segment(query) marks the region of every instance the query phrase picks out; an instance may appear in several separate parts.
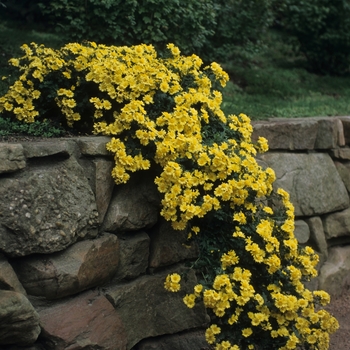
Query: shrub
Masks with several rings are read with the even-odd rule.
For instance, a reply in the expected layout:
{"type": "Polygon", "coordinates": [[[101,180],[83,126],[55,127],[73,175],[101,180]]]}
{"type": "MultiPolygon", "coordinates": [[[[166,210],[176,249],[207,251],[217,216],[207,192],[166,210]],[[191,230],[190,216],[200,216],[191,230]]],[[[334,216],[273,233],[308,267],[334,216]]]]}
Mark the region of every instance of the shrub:
{"type": "Polygon", "coordinates": [[[299,45],[298,47],[305,56],[309,63],[309,68],[312,72],[327,74],[341,74],[348,73],[350,68],[350,5],[348,1],[344,0],[312,0],[308,1],[296,0],[284,0],[277,11],[280,23],[284,29],[297,38],[299,45]]]}
{"type": "MultiPolygon", "coordinates": [[[[203,278],[191,294],[185,296],[184,303],[191,308],[201,300],[211,314],[211,326],[205,331],[208,344],[216,344],[215,349],[254,349],[258,343],[259,349],[271,349],[271,344],[280,349],[294,349],[300,346],[310,349],[327,349],[330,334],[338,328],[337,321],[319,306],[329,303],[329,295],[322,291],[311,292],[304,286],[304,282],[317,274],[315,268],[319,258],[310,247],[300,248],[294,234],[294,210],[287,193],[281,189],[274,191],[272,186],[275,178],[273,170],[260,168],[255,159],[256,152],[267,151],[267,140],[260,138],[255,146],[251,141],[252,125],[245,114],[225,116],[220,107],[222,94],[214,88],[218,83],[224,86],[229,77],[216,62],[202,68],[202,60],[196,56],[182,56],[179,49],[172,44],[168,45],[168,57],[158,58],[153,46],[114,47],[88,43],[67,45],[60,50],[54,50],[33,44],[23,47],[25,54],[22,58],[10,60],[23,73],[0,100],[0,113],[28,122],[56,115],[55,120],[64,121],[68,127],[83,127],[84,131],[113,136],[106,148],[113,154],[116,164],[111,174],[118,184],[127,182],[131,172],[148,169],[152,166],[159,170],[155,182],[162,197],[161,215],[179,230],[188,230],[188,239],[198,241],[201,255],[194,266],[203,278]]],[[[166,277],[165,288],[173,292],[180,290],[181,276],[175,273],[166,277]]]]}
{"type": "Polygon", "coordinates": [[[152,44],[159,48],[164,50],[167,42],[175,42],[185,53],[191,53],[203,45],[207,37],[212,35],[216,17],[216,7],[214,2],[210,0],[189,0],[185,1],[175,0],[148,0],[144,1],[126,0],[101,1],[97,0],[81,1],[55,0],[48,3],[43,1],[39,4],[44,15],[48,16],[57,30],[63,35],[67,35],[69,41],[76,40],[80,41],[91,40],[106,44],[121,45],[131,45],[143,43],[152,44]]]}
{"type": "Polygon", "coordinates": [[[24,26],[28,23],[35,24],[35,25],[40,24],[44,21],[45,22],[44,18],[42,16],[37,0],[18,0],[14,1],[8,0],[0,1],[0,6],[1,10],[0,13],[0,17],[2,21],[6,21],[9,19],[17,21],[17,25],[24,26]]]}
{"type": "Polygon", "coordinates": [[[263,35],[273,22],[272,4],[273,0],[252,0],[248,1],[236,0],[221,0],[215,2],[218,6],[217,17],[214,35],[209,37],[204,48],[199,52],[205,57],[223,62],[233,58],[237,61],[237,59],[243,59],[242,50],[245,54],[258,49],[263,35]]]}
{"type": "Polygon", "coordinates": [[[143,43],[152,44],[160,51],[165,49],[166,43],[172,42],[186,54],[198,53],[209,62],[214,59],[222,62],[230,57],[239,55],[239,50],[255,47],[264,32],[272,22],[271,0],[252,0],[248,1],[236,0],[223,1],[205,0],[190,0],[186,1],[174,0],[157,0],[137,1],[133,0],[119,1],[104,1],[92,0],[83,2],[63,0],[56,0],[49,3],[41,2],[39,4],[44,16],[51,20],[52,25],[63,35],[68,35],[68,41],[76,40],[80,42],[84,40],[92,40],[100,43],[118,45],[133,45],[143,43]]]}

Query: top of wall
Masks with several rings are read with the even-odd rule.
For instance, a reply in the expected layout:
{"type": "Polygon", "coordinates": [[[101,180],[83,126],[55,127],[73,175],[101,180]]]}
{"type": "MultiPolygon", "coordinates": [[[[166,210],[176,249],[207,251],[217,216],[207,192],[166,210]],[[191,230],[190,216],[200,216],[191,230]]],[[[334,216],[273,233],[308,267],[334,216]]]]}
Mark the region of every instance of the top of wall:
{"type": "Polygon", "coordinates": [[[254,129],[252,139],[255,143],[259,136],[265,137],[268,141],[270,150],[308,151],[313,150],[330,150],[339,158],[350,159],[350,116],[342,116],[338,117],[320,117],[298,118],[287,119],[283,118],[273,118],[262,121],[256,121],[252,122],[253,128],[254,129]]]}

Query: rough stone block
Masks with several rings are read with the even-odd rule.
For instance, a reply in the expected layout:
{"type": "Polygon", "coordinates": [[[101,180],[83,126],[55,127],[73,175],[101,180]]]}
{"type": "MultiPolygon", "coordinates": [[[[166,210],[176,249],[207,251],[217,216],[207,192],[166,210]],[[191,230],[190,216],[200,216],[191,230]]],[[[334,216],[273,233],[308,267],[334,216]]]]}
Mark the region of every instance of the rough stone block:
{"type": "Polygon", "coordinates": [[[116,273],[113,278],[113,282],[119,281],[123,279],[131,279],[135,278],[140,275],[145,273],[148,267],[150,238],[147,233],[141,231],[136,233],[123,235],[124,236],[118,236],[120,248],[120,254],[119,265],[116,273]]]}
{"type": "Polygon", "coordinates": [[[25,173],[18,173],[13,176],[0,178],[0,250],[9,256],[23,256],[35,253],[50,253],[64,249],[82,238],[94,238],[97,234],[98,214],[96,207],[95,198],[81,167],[73,158],[54,164],[42,164],[29,168],[25,173]]]}
{"type": "Polygon", "coordinates": [[[330,155],[334,158],[345,160],[350,160],[350,148],[338,148],[330,150],[330,155]]]}
{"type": "Polygon", "coordinates": [[[60,156],[68,158],[74,152],[75,144],[73,141],[64,140],[60,138],[61,139],[55,139],[43,140],[35,142],[35,141],[26,142],[22,142],[22,144],[26,158],[35,158],[51,156],[60,156]]]}
{"type": "Polygon", "coordinates": [[[335,297],[340,295],[345,289],[349,288],[350,284],[350,246],[345,246],[343,247],[334,247],[329,249],[328,259],[322,267],[320,271],[318,279],[319,281],[319,288],[328,292],[331,296],[335,297]]]}
{"type": "Polygon", "coordinates": [[[348,146],[350,143],[350,116],[346,116],[342,117],[339,117],[343,125],[344,133],[345,142],[348,146]]]}
{"type": "MultiPolygon", "coordinates": [[[[99,295],[98,292],[88,291],[68,300],[60,301],[40,310],[39,313],[43,331],[42,330],[41,338],[45,345],[45,350],[75,350],[92,349],[115,350],[126,350],[127,339],[126,332],[121,319],[111,304],[103,295],[99,295]]],[[[136,327],[139,323],[135,323],[132,327],[136,327]]]]}
{"type": "Polygon", "coordinates": [[[67,249],[61,252],[54,253],[50,255],[36,255],[13,260],[13,265],[19,278],[28,294],[36,296],[43,296],[49,299],[61,298],[70,295],[75,294],[92,287],[103,284],[111,279],[115,273],[118,267],[119,255],[119,245],[116,235],[106,234],[103,236],[93,240],[88,240],[76,243],[67,249]]]}
{"type": "Polygon", "coordinates": [[[188,247],[187,236],[187,230],[181,231],[175,230],[171,227],[171,223],[164,220],[162,218],[158,223],[150,232],[151,243],[150,250],[149,266],[153,268],[170,265],[189,259],[193,259],[198,257],[199,251],[198,246],[194,243],[188,247]]]}
{"type": "Polygon", "coordinates": [[[22,145],[20,144],[0,143],[0,173],[8,173],[15,172],[26,167],[26,159],[24,155],[24,150],[22,145]]]}
{"type": "Polygon", "coordinates": [[[338,171],[340,176],[346,187],[348,192],[350,192],[350,162],[348,161],[343,162],[335,161],[334,162],[334,163],[338,171]]]}
{"type": "Polygon", "coordinates": [[[114,162],[109,160],[101,159],[94,159],[93,164],[95,171],[95,176],[93,190],[95,194],[97,210],[99,214],[99,222],[102,224],[106,213],[109,206],[115,184],[115,182],[111,175],[112,170],[114,166],[114,162]]]}
{"type": "Polygon", "coordinates": [[[328,248],[323,227],[322,221],[320,217],[313,217],[305,219],[306,223],[309,225],[310,233],[310,242],[319,253],[320,259],[319,266],[322,266],[325,260],[327,259],[328,255],[328,248]]]}
{"type": "Polygon", "coordinates": [[[197,331],[184,332],[177,334],[160,336],[158,337],[143,340],[136,346],[138,350],[185,350],[204,349],[208,349],[208,344],[205,339],[204,330],[202,331],[199,330],[197,331]]]}
{"type": "Polygon", "coordinates": [[[110,300],[121,319],[127,333],[127,349],[130,349],[142,339],[167,334],[173,334],[184,330],[203,326],[207,323],[207,319],[204,307],[200,302],[192,309],[187,308],[182,300],[186,293],[193,293],[193,287],[196,283],[196,278],[192,270],[187,275],[188,279],[179,293],[174,294],[165,290],[164,284],[167,273],[163,273],[143,276],[131,282],[111,287],[106,290],[106,297],[110,300]]]}
{"type": "Polygon", "coordinates": [[[295,228],[294,232],[295,236],[300,244],[304,244],[304,243],[308,242],[308,241],[310,237],[310,230],[308,224],[303,220],[295,220],[295,228]]]}
{"type": "Polygon", "coordinates": [[[324,153],[296,154],[298,153],[267,153],[259,156],[259,158],[275,171],[276,177],[274,188],[282,188],[290,193],[290,198],[295,208],[295,216],[315,216],[341,210],[349,207],[349,197],[345,186],[332,160],[328,154],[324,153]]]}
{"type": "Polygon", "coordinates": [[[107,136],[84,136],[75,139],[79,147],[80,151],[83,155],[94,156],[108,156],[112,157],[112,153],[108,151],[107,152],[106,145],[111,139],[111,137],[107,136]]]}
{"type": "Polygon", "coordinates": [[[350,208],[340,211],[336,212],[323,216],[322,220],[325,234],[327,239],[336,238],[344,236],[350,236],[350,208]]]}
{"type": "Polygon", "coordinates": [[[136,231],[154,226],[158,219],[160,208],[160,195],[154,183],[154,177],[152,172],[140,172],[133,175],[127,183],[122,185],[116,186],[107,212],[103,223],[102,228],[104,231],[117,233],[131,231],[136,231]]]}
{"type": "Polygon", "coordinates": [[[13,344],[23,346],[33,344],[37,339],[41,330],[39,323],[39,316],[25,295],[21,293],[10,291],[0,290],[0,345],[6,345],[13,344]]]}
{"type": "Polygon", "coordinates": [[[334,118],[318,118],[318,129],[317,136],[315,144],[315,149],[333,149],[339,146],[344,146],[345,144],[343,126],[342,122],[338,119],[334,118]]]}
{"type": "Polygon", "coordinates": [[[26,292],[19,280],[15,272],[10,264],[3,254],[0,253],[0,289],[3,290],[8,290],[18,292],[24,294],[26,294],[26,292]]]}
{"type": "Polygon", "coordinates": [[[255,143],[259,136],[264,137],[268,140],[269,148],[271,150],[310,150],[314,148],[315,143],[318,131],[318,121],[311,119],[286,119],[278,120],[272,119],[264,122],[258,121],[252,123],[253,127],[252,139],[255,143]]]}

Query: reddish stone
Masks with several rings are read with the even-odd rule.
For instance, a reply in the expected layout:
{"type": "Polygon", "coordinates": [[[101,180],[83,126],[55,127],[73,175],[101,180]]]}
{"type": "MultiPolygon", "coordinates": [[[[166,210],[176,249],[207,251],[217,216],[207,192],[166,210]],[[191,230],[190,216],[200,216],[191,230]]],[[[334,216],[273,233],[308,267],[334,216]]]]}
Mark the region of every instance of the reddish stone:
{"type": "Polygon", "coordinates": [[[97,292],[89,291],[69,300],[65,302],[59,302],[49,307],[39,311],[40,318],[42,326],[42,336],[48,350],[50,349],[59,350],[76,350],[97,348],[107,350],[125,350],[127,342],[126,333],[123,325],[121,319],[109,301],[102,295],[97,292]]]}

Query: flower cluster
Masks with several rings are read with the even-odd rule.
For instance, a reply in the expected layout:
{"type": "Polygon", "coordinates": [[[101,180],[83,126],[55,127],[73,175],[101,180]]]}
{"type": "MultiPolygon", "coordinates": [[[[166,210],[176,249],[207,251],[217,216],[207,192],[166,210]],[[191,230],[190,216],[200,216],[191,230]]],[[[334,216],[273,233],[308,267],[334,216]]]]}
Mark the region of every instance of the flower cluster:
{"type": "MultiPolygon", "coordinates": [[[[234,139],[226,139],[221,143],[214,143],[207,147],[206,154],[212,163],[223,168],[224,175],[210,167],[206,167],[204,174],[215,174],[208,187],[209,180],[198,190],[198,195],[205,193],[215,200],[215,205],[208,209],[215,214],[207,217],[199,205],[200,220],[193,220],[199,227],[191,238],[196,241],[200,248],[200,256],[194,267],[199,269],[204,278],[194,289],[193,294],[187,294],[183,300],[187,307],[193,308],[197,302],[202,302],[208,310],[212,323],[206,331],[206,342],[215,345],[215,350],[228,349],[255,349],[258,343],[260,349],[270,349],[272,343],[276,349],[285,350],[303,347],[307,349],[329,349],[329,335],[339,327],[336,319],[320,307],[329,303],[329,295],[323,291],[311,291],[306,288],[304,283],[317,275],[316,266],[319,258],[310,247],[300,248],[294,234],[294,209],[287,192],[282,189],[273,190],[274,174],[271,169],[261,169],[254,157],[257,151],[262,152],[267,150],[266,139],[259,138],[258,145],[253,146],[250,139],[252,128],[245,115],[227,117],[229,129],[235,132],[234,139]],[[215,150],[217,156],[210,158],[215,150]]],[[[184,167],[179,167],[173,181],[183,179],[184,167]]],[[[199,187],[199,182],[191,185],[192,190],[199,187]]],[[[186,199],[182,197],[181,202],[186,204],[186,199]]]]}
{"type": "MultiPolygon", "coordinates": [[[[118,185],[127,182],[132,172],[149,169],[153,164],[159,169],[155,182],[162,197],[161,215],[177,230],[189,229],[188,239],[196,241],[200,249],[200,256],[195,267],[204,277],[182,301],[190,308],[202,301],[210,314],[212,323],[205,333],[208,344],[215,344],[215,349],[254,349],[259,342],[259,349],[270,349],[272,342],[277,350],[294,349],[301,346],[311,349],[328,349],[329,334],[337,329],[337,320],[319,307],[329,302],[329,295],[322,291],[310,292],[303,283],[315,276],[318,257],[310,247],[300,248],[294,234],[294,209],[287,192],[273,189],[275,175],[272,169],[259,166],[255,157],[258,152],[265,152],[268,148],[266,139],[260,137],[255,145],[251,142],[252,125],[245,114],[225,116],[220,107],[222,96],[215,86],[224,86],[229,77],[216,62],[202,69],[202,60],[194,55],[186,57],[172,44],[168,45],[169,57],[159,58],[151,45],[121,47],[74,43],[55,50],[33,44],[23,46],[25,56],[10,61],[21,73],[19,78],[0,99],[0,113],[28,122],[49,118],[81,131],[112,136],[106,148],[114,155],[115,163],[112,175],[118,185]]],[[[163,287],[175,293],[180,290],[181,276],[175,273],[167,277],[163,287]]]]}
{"type": "Polygon", "coordinates": [[[180,290],[180,285],[181,277],[179,274],[175,273],[172,274],[167,276],[166,280],[164,285],[166,289],[172,292],[176,292],[180,290]]]}

